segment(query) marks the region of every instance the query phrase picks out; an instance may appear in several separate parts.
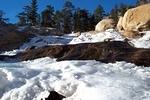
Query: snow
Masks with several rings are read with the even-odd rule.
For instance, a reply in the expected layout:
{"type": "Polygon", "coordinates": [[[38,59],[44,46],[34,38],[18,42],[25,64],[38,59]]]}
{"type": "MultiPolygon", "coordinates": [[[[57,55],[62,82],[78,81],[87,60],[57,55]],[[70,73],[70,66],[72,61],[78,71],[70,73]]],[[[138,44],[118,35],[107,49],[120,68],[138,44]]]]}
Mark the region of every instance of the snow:
{"type": "Polygon", "coordinates": [[[18,53],[26,51],[22,49],[17,49],[15,50],[2,52],[0,55],[6,55],[13,56],[17,54],[18,53]]]}
{"type": "Polygon", "coordinates": [[[47,58],[42,58],[30,61],[25,61],[16,63],[12,63],[0,62],[0,96],[1,100],[39,100],[48,96],[50,91],[54,90],[63,95],[67,97],[63,100],[150,100],[150,71],[149,67],[137,66],[133,64],[124,62],[109,63],[107,64],[91,60],[83,61],[64,61],[58,62],[54,59],[46,57],[47,58]]]}
{"type": "MultiPolygon", "coordinates": [[[[150,100],[150,66],[137,66],[133,64],[124,62],[108,63],[103,63],[92,60],[78,61],[79,60],[73,61],[65,61],[57,62],[56,59],[52,59],[47,57],[45,58],[36,59],[31,61],[15,62],[14,63],[10,62],[4,62],[0,61],[0,100],[41,100],[41,98],[45,98],[49,96],[49,92],[54,90],[63,95],[67,97],[63,100],[150,100]]],[[[24,43],[19,49],[11,51],[7,51],[0,54],[1,55],[7,55],[11,56],[15,55],[19,52],[24,52],[27,48],[38,47],[42,47],[48,45],[64,45],[68,44],[89,43],[102,42],[107,40],[114,41],[124,41],[125,38],[119,33],[112,29],[110,29],[105,32],[98,33],[93,35],[94,32],[89,32],[83,33],[77,38],[74,33],[61,36],[42,36],[38,35],[34,37],[28,42],[24,43]]],[[[138,48],[150,48],[150,31],[147,31],[143,37],[138,38],[130,40],[133,45],[138,48]]],[[[22,27],[20,30],[24,28],[22,27]]]]}
{"type": "MultiPolygon", "coordinates": [[[[104,32],[97,33],[95,32],[86,32],[81,34],[80,36],[76,37],[76,34],[74,33],[68,34],[61,36],[51,36],[53,35],[46,36],[42,36],[38,35],[30,39],[30,41],[25,43],[18,49],[11,51],[6,51],[0,54],[1,55],[7,55],[11,56],[15,55],[20,52],[24,52],[26,49],[34,47],[35,48],[41,47],[49,45],[62,45],[71,44],[88,43],[102,42],[107,41],[124,41],[125,38],[121,35],[122,34],[117,32],[113,29],[109,29],[104,32]]],[[[132,38],[129,42],[133,44],[136,48],[150,48],[150,31],[146,31],[144,36],[139,38],[133,39],[132,38]]]]}
{"type": "Polygon", "coordinates": [[[112,29],[109,29],[105,32],[102,32],[94,34],[93,34],[89,32],[82,33],[79,37],[73,39],[70,43],[71,44],[86,43],[90,43],[93,42],[91,43],[98,42],[102,42],[108,39],[112,40],[113,41],[123,41],[124,39],[123,35],[122,37],[120,33],[114,31],[116,30],[112,29]]]}
{"type": "Polygon", "coordinates": [[[143,37],[131,40],[131,42],[136,46],[134,47],[141,48],[150,48],[150,31],[148,31],[144,33],[146,34],[143,36],[143,37]]]}
{"type": "MultiPolygon", "coordinates": [[[[124,41],[125,38],[121,35],[122,34],[117,32],[113,29],[109,29],[104,32],[102,32],[95,34],[94,34],[91,32],[87,32],[83,33],[78,37],[73,38],[73,40],[68,44],[75,44],[84,43],[88,43],[103,42],[108,40],[113,41],[124,41]]],[[[139,48],[150,48],[150,31],[146,31],[141,33],[144,33],[144,35],[145,36],[134,39],[130,39],[132,40],[128,41],[134,45],[134,47],[139,48]]]]}
{"type": "Polygon", "coordinates": [[[30,38],[32,39],[28,42],[23,44],[20,48],[21,49],[25,49],[33,47],[42,47],[48,45],[64,45],[69,43],[75,36],[76,35],[70,34],[62,36],[50,36],[52,35],[47,36],[43,36],[37,35],[36,37],[30,38]]]}

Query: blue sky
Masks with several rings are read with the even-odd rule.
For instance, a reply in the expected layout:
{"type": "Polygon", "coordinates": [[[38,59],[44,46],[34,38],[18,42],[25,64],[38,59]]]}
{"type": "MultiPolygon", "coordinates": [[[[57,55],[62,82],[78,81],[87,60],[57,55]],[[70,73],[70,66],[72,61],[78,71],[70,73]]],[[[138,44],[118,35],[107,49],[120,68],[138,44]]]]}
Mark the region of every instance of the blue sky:
{"type": "MultiPolygon", "coordinates": [[[[136,0],[73,0],[73,4],[77,7],[85,8],[91,11],[93,11],[96,7],[99,3],[100,4],[104,7],[105,11],[109,12],[112,8],[113,7],[117,4],[121,3],[130,4],[135,4],[136,0]]],[[[23,7],[24,6],[30,3],[31,0],[1,0],[0,5],[0,10],[4,10],[5,14],[6,12],[6,17],[10,19],[10,23],[11,22],[13,23],[17,21],[17,16],[16,18],[17,13],[21,12],[23,7]]],[[[58,10],[62,8],[65,0],[38,0],[39,10],[39,12],[42,11],[47,4],[51,4],[56,10],[58,10]]]]}

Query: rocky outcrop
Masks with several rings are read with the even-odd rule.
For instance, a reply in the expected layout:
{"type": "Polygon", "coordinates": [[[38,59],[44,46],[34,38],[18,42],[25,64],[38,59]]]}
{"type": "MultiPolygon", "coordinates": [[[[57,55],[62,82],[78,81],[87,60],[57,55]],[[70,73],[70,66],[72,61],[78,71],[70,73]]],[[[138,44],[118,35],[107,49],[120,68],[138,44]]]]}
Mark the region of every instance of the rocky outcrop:
{"type": "Polygon", "coordinates": [[[114,20],[112,19],[105,19],[101,20],[97,25],[96,24],[95,31],[102,32],[106,31],[108,29],[114,28],[115,26],[114,20]]]}
{"type": "Polygon", "coordinates": [[[147,5],[144,5],[134,8],[128,10],[125,14],[123,18],[120,18],[120,19],[117,26],[118,30],[122,32],[126,37],[133,38],[137,36],[139,36],[141,31],[145,31],[150,30],[150,4],[145,4],[147,5]]]}
{"type": "Polygon", "coordinates": [[[105,63],[119,61],[124,61],[134,63],[137,65],[139,65],[150,66],[150,49],[141,49],[135,48],[131,46],[126,42],[123,42],[113,41],[111,42],[92,43],[83,44],[69,45],[68,45],[46,46],[48,47],[39,48],[26,51],[28,52],[18,54],[17,57],[18,59],[25,60],[30,60],[38,58],[45,57],[57,58],[57,61],[68,60],[95,60],[105,62],[105,63]]]}
{"type": "Polygon", "coordinates": [[[31,38],[31,34],[20,32],[18,31],[16,26],[15,25],[7,24],[5,25],[0,25],[0,52],[4,51],[8,51],[18,48],[25,42],[29,39],[30,36],[31,38]]]}
{"type": "Polygon", "coordinates": [[[123,30],[122,22],[123,18],[121,15],[119,18],[119,20],[117,24],[117,28],[119,32],[122,32],[123,30]]]}

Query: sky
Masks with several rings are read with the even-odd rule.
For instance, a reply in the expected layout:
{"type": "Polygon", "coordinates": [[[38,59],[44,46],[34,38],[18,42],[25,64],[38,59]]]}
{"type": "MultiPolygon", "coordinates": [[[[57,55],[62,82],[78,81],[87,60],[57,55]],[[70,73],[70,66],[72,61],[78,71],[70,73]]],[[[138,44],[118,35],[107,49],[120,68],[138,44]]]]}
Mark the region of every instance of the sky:
{"type": "MultiPolygon", "coordinates": [[[[89,11],[93,11],[97,6],[97,5],[101,4],[104,8],[106,12],[109,12],[115,5],[120,3],[131,4],[135,4],[136,0],[71,0],[73,1],[73,5],[76,7],[85,8],[89,10],[89,11]]],[[[2,10],[6,13],[5,17],[9,18],[9,22],[11,23],[15,23],[17,22],[17,18],[16,16],[19,12],[23,11],[23,7],[31,2],[31,0],[0,0],[0,10],[2,10]]],[[[39,10],[37,11],[41,12],[46,6],[46,5],[50,4],[50,5],[54,6],[55,9],[58,10],[62,8],[65,0],[38,0],[38,8],[39,10]]]]}

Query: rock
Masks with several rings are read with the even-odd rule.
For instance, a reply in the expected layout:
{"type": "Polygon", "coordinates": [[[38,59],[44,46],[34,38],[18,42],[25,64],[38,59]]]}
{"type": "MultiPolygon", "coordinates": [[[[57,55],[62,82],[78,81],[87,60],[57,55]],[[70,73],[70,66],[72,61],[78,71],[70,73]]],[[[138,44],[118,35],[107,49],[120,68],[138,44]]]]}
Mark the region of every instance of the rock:
{"type": "Polygon", "coordinates": [[[81,34],[81,32],[78,32],[74,33],[76,37],[80,36],[81,34]]]}
{"type": "Polygon", "coordinates": [[[96,24],[95,31],[102,32],[106,31],[108,29],[116,27],[115,26],[114,20],[112,19],[105,19],[101,20],[97,25],[96,24]]]}
{"type": "Polygon", "coordinates": [[[49,96],[47,96],[49,97],[44,100],[64,100],[62,99],[66,97],[62,95],[57,93],[58,92],[52,91],[51,91],[49,96]]]}
{"type": "Polygon", "coordinates": [[[125,14],[121,22],[121,18],[118,23],[118,27],[122,26],[120,27],[122,27],[124,32],[123,31],[123,36],[125,32],[125,36],[129,37],[131,37],[127,35],[131,35],[127,33],[131,32],[129,33],[133,34],[131,36],[134,36],[131,38],[135,38],[134,37],[135,36],[139,35],[139,32],[144,31],[150,30],[150,4],[144,4],[146,5],[139,6],[135,8],[129,9],[125,14]]]}
{"type": "Polygon", "coordinates": [[[137,31],[121,31],[122,35],[129,39],[136,38],[140,37],[141,36],[139,32],[137,31]]]}
{"type": "Polygon", "coordinates": [[[10,51],[18,48],[25,42],[28,41],[28,40],[31,36],[31,34],[20,32],[18,31],[16,26],[15,25],[7,24],[5,25],[0,25],[0,52],[6,51],[10,51]]]}
{"type": "Polygon", "coordinates": [[[117,30],[120,32],[124,31],[123,30],[122,22],[123,18],[122,16],[118,18],[120,19],[119,20],[117,24],[117,30]]]}
{"type": "Polygon", "coordinates": [[[57,58],[57,61],[68,60],[95,60],[100,61],[106,63],[120,61],[124,61],[132,63],[134,63],[137,65],[139,65],[150,66],[150,49],[144,49],[140,48],[140,49],[132,47],[126,40],[126,42],[116,41],[104,41],[106,42],[94,43],[89,43],[70,45],[62,45],[50,46],[34,49],[29,50],[24,53],[21,53],[17,55],[17,58],[24,61],[25,60],[30,60],[38,58],[46,57],[57,58]],[[145,56],[140,56],[143,55],[145,56]]]}

